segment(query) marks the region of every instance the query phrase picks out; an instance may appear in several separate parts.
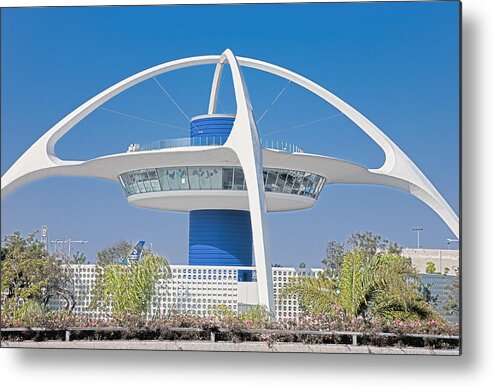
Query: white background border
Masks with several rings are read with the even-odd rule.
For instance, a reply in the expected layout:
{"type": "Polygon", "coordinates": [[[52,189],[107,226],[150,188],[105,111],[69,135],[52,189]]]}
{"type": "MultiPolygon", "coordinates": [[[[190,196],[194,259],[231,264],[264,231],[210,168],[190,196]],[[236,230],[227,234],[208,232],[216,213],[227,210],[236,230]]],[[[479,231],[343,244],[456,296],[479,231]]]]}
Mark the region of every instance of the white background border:
{"type": "MultiPolygon", "coordinates": [[[[463,259],[463,355],[458,357],[335,355],[228,353],[50,350],[26,350],[0,349],[1,385],[44,386],[68,385],[89,387],[102,385],[113,386],[187,385],[196,386],[244,386],[305,386],[309,383],[326,385],[349,386],[457,386],[467,387],[491,384],[493,349],[491,326],[493,319],[493,258],[492,250],[493,186],[491,182],[493,174],[493,123],[491,119],[493,81],[493,19],[493,2],[489,0],[463,0],[463,155],[462,159],[463,183],[462,199],[463,259]]],[[[24,6],[115,4],[162,4],[166,1],[78,1],[74,0],[54,1],[0,0],[0,6],[24,6]]],[[[231,1],[183,1],[175,3],[231,3],[231,1]]],[[[243,1],[243,3],[255,3],[259,1],[243,1]]]]}

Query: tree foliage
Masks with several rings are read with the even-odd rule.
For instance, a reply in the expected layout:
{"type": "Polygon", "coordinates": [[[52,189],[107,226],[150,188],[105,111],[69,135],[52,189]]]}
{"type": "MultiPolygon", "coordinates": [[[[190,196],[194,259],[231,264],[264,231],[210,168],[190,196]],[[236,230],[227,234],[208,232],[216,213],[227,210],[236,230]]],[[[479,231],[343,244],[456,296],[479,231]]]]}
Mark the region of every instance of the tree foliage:
{"type": "Polygon", "coordinates": [[[5,237],[1,250],[1,272],[2,312],[14,318],[23,318],[34,313],[42,313],[46,311],[46,306],[52,297],[57,296],[66,301],[66,309],[71,312],[75,305],[75,299],[69,285],[69,275],[63,267],[61,262],[48,254],[44,244],[36,240],[33,234],[23,238],[18,231],[13,234],[5,237]]]}
{"type": "MultiPolygon", "coordinates": [[[[283,296],[296,296],[302,309],[312,314],[341,312],[348,318],[360,316],[366,319],[383,318],[390,320],[416,320],[436,317],[436,314],[428,303],[423,300],[417,288],[418,280],[416,272],[408,260],[400,255],[400,250],[398,246],[370,233],[357,233],[350,237],[347,244],[352,248],[344,251],[338,259],[338,266],[329,265],[318,278],[302,277],[294,277],[283,290],[283,296]]],[[[342,251],[336,245],[334,251],[338,254],[342,251]]]]}
{"type": "Polygon", "coordinates": [[[121,258],[126,258],[131,252],[133,248],[133,243],[126,241],[121,241],[107,248],[102,250],[97,253],[97,264],[101,266],[105,266],[106,265],[116,263],[120,263],[121,258]]]}
{"type": "Polygon", "coordinates": [[[255,325],[259,325],[267,321],[275,319],[275,317],[265,306],[259,305],[252,305],[245,311],[239,314],[239,318],[244,321],[249,321],[255,325]]]}
{"type": "Polygon", "coordinates": [[[429,260],[426,264],[425,270],[427,274],[439,274],[436,270],[436,266],[434,262],[430,261],[429,260]]]}
{"type": "Polygon", "coordinates": [[[293,277],[284,288],[281,295],[282,297],[295,296],[298,298],[299,305],[301,309],[312,314],[319,314],[334,313],[337,308],[338,293],[337,280],[324,271],[319,277],[293,277]]]}
{"type": "Polygon", "coordinates": [[[428,283],[423,283],[422,281],[417,284],[417,290],[420,294],[423,300],[435,308],[438,306],[439,296],[438,294],[434,296],[432,294],[431,287],[432,289],[432,284],[428,283]]]}
{"type": "Polygon", "coordinates": [[[331,241],[327,243],[326,256],[322,261],[328,274],[332,276],[336,276],[339,274],[346,251],[356,250],[361,251],[363,259],[368,260],[378,254],[388,253],[401,255],[402,249],[396,243],[392,243],[380,236],[367,231],[368,232],[358,232],[351,234],[343,244],[336,241],[331,241]]]}
{"type": "Polygon", "coordinates": [[[87,259],[84,253],[78,251],[71,257],[70,262],[70,264],[76,264],[78,265],[87,263],[87,259]]]}
{"type": "Polygon", "coordinates": [[[248,323],[248,328],[261,327],[266,323],[274,321],[275,317],[265,306],[259,305],[249,305],[246,310],[239,312],[235,310],[230,306],[225,304],[218,304],[211,307],[209,311],[212,316],[218,321],[228,321],[233,326],[244,323],[248,323]]]}
{"type": "Polygon", "coordinates": [[[92,296],[91,307],[94,309],[101,308],[111,312],[114,317],[137,316],[143,316],[149,310],[152,298],[155,292],[155,283],[170,277],[170,269],[166,260],[159,255],[147,250],[142,253],[141,258],[137,261],[132,261],[128,264],[115,263],[112,261],[100,260],[98,264],[96,281],[93,289],[92,296]]]}
{"type": "Polygon", "coordinates": [[[402,248],[395,243],[382,238],[380,235],[376,235],[371,232],[365,231],[367,232],[357,232],[352,234],[348,239],[346,243],[351,249],[356,250],[362,251],[364,254],[366,259],[370,259],[376,255],[382,253],[397,254],[401,254],[402,248]]]}
{"type": "Polygon", "coordinates": [[[327,271],[332,275],[336,275],[339,271],[342,263],[342,259],[344,255],[344,245],[335,241],[331,241],[327,243],[326,254],[326,258],[322,259],[322,264],[325,266],[327,271]]]}

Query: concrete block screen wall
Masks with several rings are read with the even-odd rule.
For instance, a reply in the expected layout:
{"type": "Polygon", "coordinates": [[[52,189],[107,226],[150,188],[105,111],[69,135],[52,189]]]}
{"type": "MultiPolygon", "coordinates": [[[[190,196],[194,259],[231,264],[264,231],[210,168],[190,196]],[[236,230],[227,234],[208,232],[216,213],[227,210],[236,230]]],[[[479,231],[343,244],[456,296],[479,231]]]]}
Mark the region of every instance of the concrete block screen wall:
{"type": "MultiPolygon", "coordinates": [[[[245,300],[259,300],[254,286],[247,288],[240,285],[247,277],[249,282],[256,279],[255,270],[228,265],[190,265],[171,265],[171,278],[158,281],[155,286],[155,295],[152,300],[150,309],[147,314],[147,318],[155,318],[171,313],[191,313],[203,316],[213,315],[215,306],[223,305],[238,313],[243,312],[255,304],[245,300]],[[245,294],[253,291],[254,294],[245,294]]],[[[283,297],[282,290],[291,278],[299,276],[316,277],[322,269],[307,269],[299,270],[288,267],[272,267],[273,291],[275,303],[275,316],[277,320],[296,319],[300,311],[297,298],[293,296],[283,297]]],[[[72,276],[73,289],[76,300],[76,305],[73,312],[77,315],[100,319],[107,318],[109,314],[90,308],[93,287],[95,283],[97,274],[96,265],[90,264],[67,266],[72,276]]],[[[51,311],[64,311],[65,301],[58,297],[52,297],[49,302],[48,306],[51,311]]]]}

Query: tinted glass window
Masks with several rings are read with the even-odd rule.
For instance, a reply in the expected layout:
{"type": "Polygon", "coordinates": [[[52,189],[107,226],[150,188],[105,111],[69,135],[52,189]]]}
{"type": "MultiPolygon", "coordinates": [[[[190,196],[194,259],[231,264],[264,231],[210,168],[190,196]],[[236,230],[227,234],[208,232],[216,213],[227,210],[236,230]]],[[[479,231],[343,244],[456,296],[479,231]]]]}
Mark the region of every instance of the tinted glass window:
{"type": "Polygon", "coordinates": [[[223,168],[222,177],[222,188],[225,189],[232,189],[233,179],[233,168],[231,167],[225,167],[223,168]]]}
{"type": "Polygon", "coordinates": [[[288,171],[284,170],[279,170],[277,182],[277,186],[279,187],[279,191],[282,192],[284,189],[288,173],[288,171]]]}
{"type": "Polygon", "coordinates": [[[157,171],[158,177],[163,191],[168,191],[170,188],[168,181],[166,169],[162,168],[158,168],[157,171]]]}
{"type": "Polygon", "coordinates": [[[188,177],[187,168],[178,168],[178,181],[179,189],[182,190],[186,190],[190,189],[190,187],[188,177]]]}
{"type": "Polygon", "coordinates": [[[223,172],[223,168],[221,167],[211,167],[210,170],[210,177],[211,189],[222,189],[223,172]]]}
{"type": "MultiPolygon", "coordinates": [[[[246,190],[246,183],[242,167],[200,167],[153,168],[128,172],[119,176],[120,182],[127,196],[139,193],[154,192],[173,190],[205,190],[209,189],[218,190],[226,189],[241,190],[246,190]]],[[[265,188],[266,192],[278,192],[303,195],[316,198],[325,184],[325,179],[321,176],[299,171],[276,169],[264,169],[263,174],[265,188]]]]}
{"type": "Polygon", "coordinates": [[[290,194],[291,193],[297,177],[297,172],[295,171],[289,171],[287,175],[286,181],[283,192],[286,193],[290,194]]]}
{"type": "Polygon", "coordinates": [[[211,189],[211,173],[213,169],[214,168],[208,167],[200,167],[198,168],[199,176],[199,183],[200,189],[211,189]]]}
{"type": "Polygon", "coordinates": [[[157,173],[155,169],[149,169],[147,172],[149,177],[152,190],[152,191],[156,192],[161,191],[161,187],[158,178],[157,173]]]}
{"type": "Polygon", "coordinates": [[[167,177],[170,189],[171,190],[177,190],[179,189],[178,182],[179,177],[178,174],[178,170],[173,168],[171,168],[166,170],[167,177]]]}
{"type": "Polygon", "coordinates": [[[196,190],[200,189],[199,178],[199,168],[197,167],[188,167],[188,171],[189,179],[190,189],[195,190],[196,190]]]}
{"type": "Polygon", "coordinates": [[[267,191],[278,192],[280,188],[276,185],[278,177],[278,170],[274,169],[270,169],[268,174],[267,177],[267,181],[265,185],[265,190],[267,191]]]}
{"type": "Polygon", "coordinates": [[[236,190],[243,190],[244,188],[244,175],[243,171],[241,167],[235,167],[234,174],[234,182],[233,189],[236,190]]]}

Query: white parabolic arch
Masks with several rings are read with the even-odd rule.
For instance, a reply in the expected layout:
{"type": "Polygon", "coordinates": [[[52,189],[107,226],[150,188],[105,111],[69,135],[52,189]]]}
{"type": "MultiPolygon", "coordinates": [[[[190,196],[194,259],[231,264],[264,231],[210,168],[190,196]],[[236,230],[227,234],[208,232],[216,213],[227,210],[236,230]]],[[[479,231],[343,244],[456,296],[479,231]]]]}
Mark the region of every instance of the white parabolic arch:
{"type": "MultiPolygon", "coordinates": [[[[49,130],[26,151],[1,178],[1,194],[2,198],[21,186],[30,182],[44,177],[60,175],[91,176],[91,169],[84,166],[85,161],[68,161],[59,159],[55,154],[54,149],[58,140],[84,118],[104,103],[125,90],[143,81],[164,73],[183,68],[211,64],[218,64],[214,78],[209,111],[214,110],[222,66],[226,60],[232,67],[239,64],[236,75],[241,78],[241,82],[235,82],[235,96],[237,100],[237,109],[239,114],[238,98],[242,94],[246,97],[243,101],[246,117],[251,115],[251,108],[246,87],[240,91],[238,86],[244,86],[240,66],[252,68],[276,75],[291,81],[312,92],[332,105],[351,120],[378,144],[384,151],[386,158],[381,168],[368,170],[369,176],[363,181],[359,181],[350,176],[336,182],[348,184],[373,184],[403,189],[402,182],[406,182],[406,190],[421,200],[437,213],[457,237],[459,237],[459,219],[457,215],[432,184],[403,151],[384,133],[361,113],[326,89],[312,81],[294,72],[272,64],[251,58],[235,57],[229,49],[221,55],[213,55],[185,58],[164,63],[145,70],[129,77],[103,91],[74,110],[49,130]]],[[[243,126],[242,130],[250,129],[249,146],[257,146],[258,134],[251,136],[251,130],[256,130],[255,121],[243,126]]],[[[232,130],[232,138],[224,146],[229,147],[238,154],[239,149],[235,142],[232,130]]],[[[264,199],[261,194],[255,201],[261,206],[264,199]]]]}

